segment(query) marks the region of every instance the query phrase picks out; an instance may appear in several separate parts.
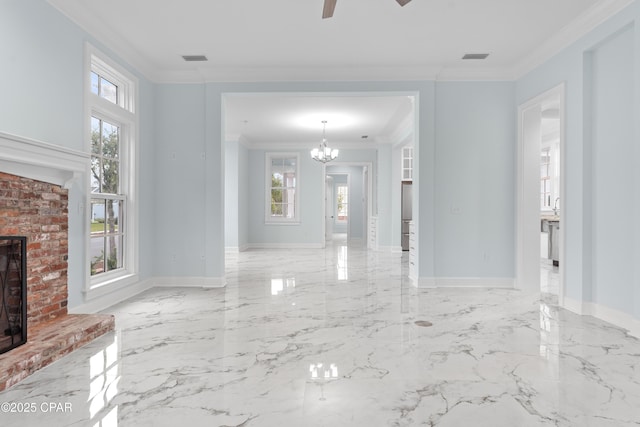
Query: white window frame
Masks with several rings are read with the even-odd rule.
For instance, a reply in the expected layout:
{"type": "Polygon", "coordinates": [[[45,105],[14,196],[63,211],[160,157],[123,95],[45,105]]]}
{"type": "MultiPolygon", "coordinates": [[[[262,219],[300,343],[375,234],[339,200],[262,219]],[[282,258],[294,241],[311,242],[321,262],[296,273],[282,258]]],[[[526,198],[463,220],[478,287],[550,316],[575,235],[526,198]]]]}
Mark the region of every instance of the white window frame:
{"type": "Polygon", "coordinates": [[[86,177],[87,201],[85,208],[85,227],[87,247],[85,254],[86,283],[85,292],[89,298],[111,292],[116,288],[128,286],[138,281],[138,232],[137,173],[138,151],[137,147],[139,120],[136,110],[138,95],[138,79],[128,71],[90,44],[86,42],[85,47],[84,91],[85,109],[85,151],[91,154],[91,116],[98,118],[120,127],[120,190],[124,197],[124,214],[121,218],[124,236],[123,247],[123,268],[92,276],[90,271],[91,255],[89,248],[90,243],[91,198],[105,199],[114,197],[91,192],[91,176],[86,177]],[[91,92],[91,71],[96,73],[118,86],[118,98],[115,104],[91,92]]]}
{"type": "Polygon", "coordinates": [[[296,152],[267,152],[265,155],[265,224],[284,225],[296,225],[300,224],[300,154],[296,152]],[[271,180],[272,172],[271,167],[273,158],[296,158],[296,181],[294,202],[295,216],[292,218],[276,217],[271,216],[271,180]]]}

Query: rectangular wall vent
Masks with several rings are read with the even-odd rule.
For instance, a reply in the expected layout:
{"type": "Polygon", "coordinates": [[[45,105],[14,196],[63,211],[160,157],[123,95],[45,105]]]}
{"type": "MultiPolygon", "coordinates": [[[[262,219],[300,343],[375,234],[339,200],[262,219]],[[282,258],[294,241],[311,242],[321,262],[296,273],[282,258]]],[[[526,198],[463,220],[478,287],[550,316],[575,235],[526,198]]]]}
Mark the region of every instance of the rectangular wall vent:
{"type": "Polygon", "coordinates": [[[182,57],[185,61],[190,62],[201,62],[208,61],[207,57],[203,55],[183,55],[182,57]]]}
{"type": "Polygon", "coordinates": [[[469,54],[465,54],[462,58],[464,60],[469,60],[476,59],[481,60],[485,59],[490,55],[487,53],[467,53],[469,54]]]}

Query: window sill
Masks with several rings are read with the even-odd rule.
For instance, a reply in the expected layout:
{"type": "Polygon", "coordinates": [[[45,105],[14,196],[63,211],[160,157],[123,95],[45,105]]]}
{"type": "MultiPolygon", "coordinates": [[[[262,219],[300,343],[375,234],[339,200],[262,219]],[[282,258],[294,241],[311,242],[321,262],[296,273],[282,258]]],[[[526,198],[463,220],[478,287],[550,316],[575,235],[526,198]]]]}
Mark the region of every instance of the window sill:
{"type": "Polygon", "coordinates": [[[100,297],[113,292],[122,288],[130,286],[138,282],[139,278],[138,274],[134,273],[123,272],[123,273],[111,278],[107,278],[103,281],[91,285],[91,287],[85,291],[86,300],[89,300],[100,297]]]}
{"type": "Polygon", "coordinates": [[[265,221],[265,225],[287,226],[298,226],[302,223],[299,221],[265,221]]]}

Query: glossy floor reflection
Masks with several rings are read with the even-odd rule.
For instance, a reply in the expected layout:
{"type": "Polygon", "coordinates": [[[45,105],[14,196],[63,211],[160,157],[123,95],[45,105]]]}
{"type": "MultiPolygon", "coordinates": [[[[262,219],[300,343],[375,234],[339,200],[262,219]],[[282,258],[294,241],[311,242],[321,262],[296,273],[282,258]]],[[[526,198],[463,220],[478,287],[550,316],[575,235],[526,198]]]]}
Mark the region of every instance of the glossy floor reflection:
{"type": "Polygon", "coordinates": [[[325,250],[254,250],[228,257],[227,289],[166,288],[151,290],[108,310],[116,315],[117,332],[104,337],[35,374],[0,396],[0,401],[36,405],[32,413],[0,413],[0,425],[4,426],[297,426],[637,426],[640,422],[640,342],[619,329],[591,317],[580,317],[534,297],[503,289],[415,289],[407,279],[407,255],[368,252],[360,246],[337,240],[325,250]],[[71,406],[72,412],[47,410],[53,405],[71,406]]]}

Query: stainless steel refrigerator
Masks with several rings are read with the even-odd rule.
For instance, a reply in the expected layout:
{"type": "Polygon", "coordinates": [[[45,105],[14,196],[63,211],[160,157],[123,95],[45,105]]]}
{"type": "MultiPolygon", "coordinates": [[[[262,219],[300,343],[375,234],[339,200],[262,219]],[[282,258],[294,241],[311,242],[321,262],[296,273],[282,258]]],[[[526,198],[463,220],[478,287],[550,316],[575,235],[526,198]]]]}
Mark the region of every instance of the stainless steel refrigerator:
{"type": "Polygon", "coordinates": [[[402,190],[401,194],[402,204],[401,214],[402,222],[402,232],[401,243],[403,251],[409,251],[409,225],[412,220],[412,181],[402,181],[402,190]]]}

